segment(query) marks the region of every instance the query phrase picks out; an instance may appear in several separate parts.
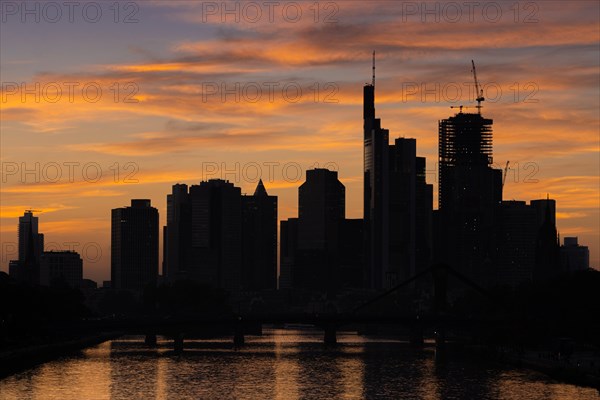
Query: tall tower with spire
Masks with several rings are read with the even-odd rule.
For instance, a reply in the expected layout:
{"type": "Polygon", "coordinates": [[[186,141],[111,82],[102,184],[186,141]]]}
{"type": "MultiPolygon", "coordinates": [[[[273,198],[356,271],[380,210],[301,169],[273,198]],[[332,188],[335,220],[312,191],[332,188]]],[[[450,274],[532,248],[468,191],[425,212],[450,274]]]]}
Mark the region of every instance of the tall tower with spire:
{"type": "Polygon", "coordinates": [[[373,52],[373,76],[371,84],[366,84],[363,89],[364,149],[363,159],[364,163],[364,212],[363,216],[365,223],[365,258],[366,262],[365,279],[368,287],[379,289],[386,286],[386,275],[389,269],[389,200],[388,196],[389,180],[388,167],[389,145],[389,131],[382,128],[380,119],[375,117],[375,52],[373,52]]]}
{"type": "Polygon", "coordinates": [[[273,290],[277,288],[277,207],[278,198],[268,194],[263,182],[259,180],[253,195],[242,196],[242,285],[245,290],[273,290]]]}

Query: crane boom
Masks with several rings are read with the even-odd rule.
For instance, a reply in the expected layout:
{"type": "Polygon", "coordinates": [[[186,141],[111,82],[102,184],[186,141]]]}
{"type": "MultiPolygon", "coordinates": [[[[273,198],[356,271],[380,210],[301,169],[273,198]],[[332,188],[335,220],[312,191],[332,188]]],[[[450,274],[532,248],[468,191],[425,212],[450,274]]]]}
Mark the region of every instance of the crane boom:
{"type": "Polygon", "coordinates": [[[505,183],[507,175],[509,168],[509,161],[507,161],[506,164],[504,171],[502,183],[502,188],[504,188],[505,183]]]}
{"type": "Polygon", "coordinates": [[[481,113],[481,107],[482,109],[481,102],[486,100],[483,95],[483,89],[480,88],[476,73],[476,68],[474,62],[474,60],[472,60],[472,70],[474,78],[475,83],[477,107],[480,115],[481,113]]]}

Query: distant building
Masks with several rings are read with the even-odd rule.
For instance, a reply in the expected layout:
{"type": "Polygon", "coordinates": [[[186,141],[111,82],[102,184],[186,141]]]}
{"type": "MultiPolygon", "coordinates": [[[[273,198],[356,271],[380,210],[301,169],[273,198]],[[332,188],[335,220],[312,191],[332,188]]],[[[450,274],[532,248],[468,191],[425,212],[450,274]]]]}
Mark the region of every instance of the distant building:
{"type": "Polygon", "coordinates": [[[389,288],[430,265],[432,258],[432,229],[433,187],[425,182],[425,159],[416,156],[416,139],[397,138],[393,145],[389,145],[389,130],[382,128],[380,118],[376,118],[375,107],[375,84],[373,76],[373,82],[364,86],[363,94],[364,142],[364,214],[364,280],[363,285],[375,289],[389,288]]]}
{"type": "Polygon", "coordinates": [[[167,225],[165,229],[163,268],[164,282],[172,282],[184,279],[188,279],[226,289],[230,291],[276,289],[277,284],[277,196],[269,196],[261,180],[252,196],[241,195],[241,189],[228,181],[217,179],[212,179],[189,187],[183,184],[174,185],[172,193],[167,196],[167,225]]]}
{"type": "Polygon", "coordinates": [[[497,273],[497,282],[502,285],[516,286],[522,283],[531,281],[535,263],[536,240],[538,232],[536,213],[536,209],[522,201],[502,201],[498,222],[499,231],[498,242],[497,273]]]}
{"type": "Polygon", "coordinates": [[[17,277],[20,271],[19,269],[20,267],[19,261],[17,260],[10,260],[9,263],[9,276],[14,279],[18,281],[17,277]]]}
{"type": "Polygon", "coordinates": [[[67,286],[71,288],[79,288],[82,286],[83,266],[83,262],[79,254],[73,251],[50,251],[42,253],[40,264],[40,284],[44,286],[57,287],[62,287],[67,286]]]}
{"type": "Polygon", "coordinates": [[[345,288],[363,288],[365,279],[364,274],[364,219],[342,219],[338,231],[338,246],[337,269],[337,287],[342,289],[345,288]]]}
{"type": "Polygon", "coordinates": [[[20,282],[24,282],[33,285],[38,285],[40,282],[40,257],[44,247],[44,235],[38,232],[38,217],[34,217],[32,210],[26,210],[23,216],[19,217],[18,234],[18,260],[12,260],[9,265],[9,273],[12,278],[20,282]]]}
{"type": "Polygon", "coordinates": [[[158,243],[159,239],[158,222],[158,210],[150,205],[152,201],[133,199],[130,207],[117,208],[112,210],[111,249],[111,276],[112,288],[118,290],[142,290],[148,285],[156,285],[158,270],[158,243]]]}
{"type": "Polygon", "coordinates": [[[363,150],[364,170],[364,208],[363,217],[365,224],[365,248],[366,286],[378,289],[386,287],[386,282],[389,270],[389,198],[388,194],[389,186],[389,130],[382,128],[380,118],[376,118],[375,107],[375,83],[373,78],[373,83],[365,85],[363,90],[364,146],[363,150]]]}
{"type": "Polygon", "coordinates": [[[389,269],[386,275],[386,287],[392,287],[430,266],[432,253],[432,228],[433,186],[426,183],[425,176],[426,162],[424,158],[416,156],[416,139],[406,138],[398,138],[393,145],[389,146],[389,240],[389,269]]]}
{"type": "Polygon", "coordinates": [[[81,288],[84,289],[97,289],[98,287],[98,283],[90,279],[83,279],[81,284],[81,288]]]}
{"type": "Polygon", "coordinates": [[[416,220],[415,235],[416,274],[431,266],[433,259],[433,201],[434,197],[433,192],[433,185],[426,182],[426,157],[416,157],[416,169],[415,192],[416,199],[415,204],[415,222],[416,220]]]}
{"type": "Polygon", "coordinates": [[[296,288],[323,291],[331,294],[343,287],[361,287],[363,280],[363,225],[361,220],[345,220],[345,187],[338,179],[337,172],[324,169],[315,169],[306,171],[306,182],[299,187],[299,217],[281,222],[281,244],[280,263],[281,267],[280,288],[296,288]]]}
{"type": "Polygon", "coordinates": [[[166,282],[172,282],[189,277],[188,270],[192,267],[191,252],[191,226],[192,222],[191,205],[188,190],[188,186],[184,184],[175,184],[172,188],[172,193],[167,196],[167,224],[164,228],[163,232],[164,234],[163,239],[164,243],[163,252],[163,269],[162,274],[166,282]]]}
{"type": "Polygon", "coordinates": [[[192,279],[231,291],[239,291],[242,287],[241,267],[242,263],[242,222],[241,189],[228,181],[217,179],[212,179],[207,182],[202,182],[198,185],[191,185],[189,194],[191,209],[191,261],[187,269],[187,276],[192,279]]]}
{"type": "Polygon", "coordinates": [[[280,221],[280,260],[279,289],[289,289],[293,288],[294,262],[296,258],[298,238],[298,218],[290,218],[290,219],[280,221]]]}
{"type": "Polygon", "coordinates": [[[19,261],[24,262],[28,257],[32,251],[35,262],[39,264],[39,259],[44,247],[43,234],[38,233],[38,217],[34,217],[32,211],[27,210],[22,217],[19,217],[18,236],[18,247],[19,261]]]}
{"type": "Polygon", "coordinates": [[[556,201],[548,198],[544,200],[531,200],[531,207],[535,210],[536,218],[536,230],[535,265],[533,273],[533,280],[539,281],[555,277],[561,273],[559,246],[557,229],[556,228],[556,201]]]}
{"type": "Polygon", "coordinates": [[[587,246],[582,246],[578,244],[578,237],[565,237],[563,245],[560,248],[560,258],[562,271],[571,272],[589,269],[589,250],[587,246]]]}
{"type": "Polygon", "coordinates": [[[277,196],[269,196],[261,179],[260,180],[253,195],[242,195],[242,276],[243,289],[257,291],[269,289],[273,290],[277,289],[277,196]]]}
{"type": "Polygon", "coordinates": [[[461,112],[454,116],[439,122],[439,227],[441,231],[437,237],[436,250],[437,261],[446,263],[471,279],[482,284],[494,283],[494,260],[496,256],[495,231],[498,220],[498,214],[502,199],[502,170],[492,169],[492,120],[484,118],[479,114],[461,112]]]}

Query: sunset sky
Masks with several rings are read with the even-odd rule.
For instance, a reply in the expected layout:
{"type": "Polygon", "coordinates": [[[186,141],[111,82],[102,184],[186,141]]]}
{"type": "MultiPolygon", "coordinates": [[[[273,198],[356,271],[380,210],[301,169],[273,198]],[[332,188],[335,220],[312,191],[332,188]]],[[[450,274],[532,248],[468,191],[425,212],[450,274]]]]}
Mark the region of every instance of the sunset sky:
{"type": "Polygon", "coordinates": [[[79,7],[47,6],[47,2],[3,2],[0,33],[1,101],[1,214],[2,270],[7,272],[8,260],[16,258],[17,220],[26,208],[37,209],[46,243],[66,249],[71,241],[84,258],[84,277],[100,281],[110,279],[110,209],[128,205],[131,198],[149,198],[159,210],[161,225],[166,221],[166,196],[174,183],[196,184],[203,179],[224,177],[251,194],[260,174],[269,193],[279,196],[279,219],[297,216],[297,188],[304,180],[304,171],[317,166],[336,167],[347,192],[347,218],[362,218],[362,86],[371,80],[371,52],[377,51],[376,111],[392,137],[416,137],[419,154],[428,157],[428,181],[437,187],[437,121],[456,113],[449,106],[474,106],[471,67],[472,58],[487,98],[482,113],[494,121],[494,163],[500,168],[511,162],[504,193],[505,200],[557,199],[557,226],[561,236],[578,236],[581,244],[590,246],[592,267],[600,265],[600,142],[600,44],[599,5],[598,1],[476,2],[262,2],[223,3],[170,0],[126,2],[80,1],[79,7]]]}

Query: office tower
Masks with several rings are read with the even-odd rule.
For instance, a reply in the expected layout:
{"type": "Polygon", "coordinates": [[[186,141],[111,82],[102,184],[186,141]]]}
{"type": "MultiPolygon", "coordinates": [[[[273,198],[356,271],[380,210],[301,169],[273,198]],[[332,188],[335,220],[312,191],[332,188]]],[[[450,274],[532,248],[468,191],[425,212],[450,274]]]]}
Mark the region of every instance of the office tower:
{"type": "Polygon", "coordinates": [[[364,147],[364,207],[363,218],[365,222],[365,249],[366,271],[365,278],[367,286],[377,289],[385,287],[389,266],[389,198],[388,194],[389,184],[388,167],[389,147],[389,130],[381,128],[381,120],[375,116],[375,78],[373,75],[373,82],[364,86],[363,93],[364,147]]]}
{"type": "Polygon", "coordinates": [[[335,237],[338,221],[345,218],[345,187],[338,179],[338,172],[325,169],[315,169],[306,171],[306,180],[299,188],[298,194],[299,204],[299,249],[325,249],[329,244],[329,239],[335,237]]]}
{"type": "Polygon", "coordinates": [[[23,216],[19,217],[18,236],[19,241],[18,245],[19,257],[19,261],[25,261],[30,250],[33,249],[35,259],[39,262],[39,258],[43,250],[43,235],[39,234],[38,229],[38,217],[34,217],[31,210],[26,210],[23,216]],[[31,242],[32,246],[29,246],[31,242]]]}
{"type": "MultiPolygon", "coordinates": [[[[299,206],[299,215],[297,219],[292,219],[281,222],[281,256],[282,276],[280,280],[282,288],[289,287],[325,291],[331,294],[338,289],[342,281],[339,268],[340,262],[340,229],[345,218],[345,187],[338,179],[338,172],[325,169],[314,169],[306,171],[306,181],[300,187],[298,192],[299,206]]],[[[362,232],[358,228],[357,235],[362,232]]]]}
{"type": "Polygon", "coordinates": [[[163,274],[166,282],[188,279],[233,291],[275,289],[277,285],[277,196],[269,196],[261,180],[252,196],[241,196],[241,190],[228,181],[214,179],[189,187],[184,184],[173,185],[171,194],[167,195],[167,224],[165,231],[163,263],[164,267],[163,274]]]}
{"type": "Polygon", "coordinates": [[[73,251],[49,251],[42,253],[41,257],[40,266],[41,285],[53,287],[62,287],[66,286],[72,288],[80,288],[83,280],[83,262],[79,254],[73,251]]]}
{"type": "Polygon", "coordinates": [[[241,265],[242,261],[242,221],[241,190],[228,181],[217,179],[213,179],[190,187],[189,195],[191,207],[191,261],[187,273],[189,278],[234,292],[239,291],[242,287],[241,265]]]}
{"type": "Polygon", "coordinates": [[[531,200],[530,203],[531,207],[535,210],[536,220],[536,229],[540,229],[545,221],[548,219],[550,225],[556,226],[556,201],[548,197],[545,199],[531,200]]]}
{"type": "Polygon", "coordinates": [[[269,289],[273,290],[277,288],[277,196],[269,196],[261,179],[260,180],[253,195],[242,195],[242,280],[244,289],[255,291],[269,289]]]}
{"type": "Polygon", "coordinates": [[[389,222],[389,269],[386,276],[386,287],[391,287],[414,275],[415,271],[416,256],[415,251],[416,229],[416,139],[411,139],[400,138],[395,140],[395,144],[389,146],[389,222]]]}
{"type": "Polygon", "coordinates": [[[433,186],[427,184],[425,179],[426,159],[416,156],[416,139],[404,138],[398,138],[389,148],[389,241],[390,245],[389,256],[389,270],[386,277],[386,286],[391,287],[413,276],[417,273],[428,267],[431,261],[431,216],[433,205],[433,186]]]}
{"type": "Polygon", "coordinates": [[[523,201],[502,201],[498,221],[498,236],[497,275],[497,282],[501,285],[516,286],[522,283],[531,281],[535,262],[535,245],[538,231],[535,208],[523,201]]]}
{"type": "Polygon", "coordinates": [[[380,119],[375,117],[375,76],[373,82],[364,86],[363,96],[364,106],[363,114],[364,120],[364,230],[365,285],[374,289],[389,288],[430,265],[432,250],[432,226],[433,186],[427,184],[425,178],[425,159],[416,156],[416,139],[397,138],[393,145],[389,145],[389,131],[382,128],[380,119]]]}
{"type": "Polygon", "coordinates": [[[531,200],[531,206],[535,209],[536,219],[536,228],[537,232],[535,250],[535,266],[533,276],[533,280],[540,281],[555,277],[561,273],[560,266],[560,253],[556,223],[556,204],[555,200],[547,198],[546,200],[531,200]]]}
{"type": "Polygon", "coordinates": [[[492,159],[492,120],[484,118],[479,114],[461,112],[454,116],[439,122],[439,225],[441,230],[436,250],[438,261],[446,263],[479,283],[489,283],[493,278],[493,261],[496,255],[495,240],[495,229],[498,211],[502,198],[502,170],[491,169],[492,159]]]}
{"type": "Polygon", "coordinates": [[[159,239],[158,210],[151,206],[151,201],[144,199],[132,199],[130,207],[112,209],[111,246],[112,251],[111,258],[111,288],[118,290],[142,290],[149,285],[156,285],[158,273],[158,243],[159,239]]]}
{"type": "Polygon", "coordinates": [[[415,204],[415,218],[416,222],[415,233],[416,237],[415,242],[415,262],[416,274],[431,266],[433,254],[433,185],[426,182],[426,158],[422,157],[416,157],[416,169],[415,192],[416,199],[415,204]]]}
{"type": "Polygon", "coordinates": [[[582,246],[578,244],[578,237],[564,237],[564,243],[560,248],[561,270],[567,272],[571,272],[589,269],[589,250],[587,246],[582,246]]]}
{"type": "Polygon", "coordinates": [[[363,219],[344,219],[340,221],[338,232],[338,241],[337,282],[336,287],[341,289],[348,288],[362,288],[364,284],[364,223],[363,219]]]}
{"type": "Polygon", "coordinates": [[[315,169],[306,171],[306,181],[299,187],[298,196],[299,201],[298,232],[298,260],[297,269],[300,287],[319,289],[334,291],[338,282],[337,276],[338,234],[339,223],[345,218],[345,187],[338,179],[337,171],[332,171],[325,169],[315,169]]]}
{"type": "Polygon", "coordinates": [[[38,285],[40,282],[40,257],[44,247],[44,235],[38,232],[38,217],[33,217],[33,210],[26,210],[23,216],[19,217],[18,234],[18,260],[12,260],[9,264],[9,272],[12,277],[20,282],[28,283],[32,285],[38,285]]]}
{"type": "Polygon", "coordinates": [[[163,265],[163,274],[165,282],[173,282],[182,279],[188,278],[187,272],[191,265],[191,206],[188,191],[188,186],[184,184],[176,184],[172,186],[172,193],[167,195],[167,224],[164,230],[163,265]]]}
{"type": "Polygon", "coordinates": [[[290,289],[294,287],[294,262],[296,257],[298,237],[297,239],[298,227],[298,218],[290,218],[290,219],[280,221],[280,262],[279,289],[290,289]]]}

